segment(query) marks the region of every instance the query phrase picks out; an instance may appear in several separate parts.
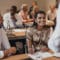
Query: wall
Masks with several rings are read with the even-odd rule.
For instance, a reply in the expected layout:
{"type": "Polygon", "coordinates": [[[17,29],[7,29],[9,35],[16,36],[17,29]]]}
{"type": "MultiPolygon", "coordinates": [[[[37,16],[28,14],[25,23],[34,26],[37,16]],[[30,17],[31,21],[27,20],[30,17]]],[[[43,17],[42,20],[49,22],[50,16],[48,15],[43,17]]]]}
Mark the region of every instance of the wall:
{"type": "MultiPolygon", "coordinates": [[[[19,10],[22,3],[27,3],[28,5],[29,6],[30,6],[33,0],[0,0],[0,10],[2,14],[8,9],[12,6],[10,5],[16,5],[18,8],[19,10]]],[[[55,3],[55,0],[35,0],[37,1],[40,8],[41,9],[47,11],[49,8],[49,4],[54,3],[55,3]]]]}
{"type": "Polygon", "coordinates": [[[46,12],[48,10],[50,5],[55,5],[56,4],[56,0],[46,0],[46,12]]]}

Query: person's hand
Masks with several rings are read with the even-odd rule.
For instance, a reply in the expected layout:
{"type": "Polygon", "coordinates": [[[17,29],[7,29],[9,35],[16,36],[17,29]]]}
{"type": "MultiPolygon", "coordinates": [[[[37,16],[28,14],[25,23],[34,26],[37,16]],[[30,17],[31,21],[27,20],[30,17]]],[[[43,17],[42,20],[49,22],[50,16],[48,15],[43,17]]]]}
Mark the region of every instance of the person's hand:
{"type": "Polygon", "coordinates": [[[10,54],[15,54],[16,52],[16,48],[15,47],[11,47],[11,48],[4,51],[4,57],[6,57],[10,54]]]}
{"type": "Polygon", "coordinates": [[[52,21],[48,21],[47,19],[46,24],[48,26],[54,26],[54,22],[52,21]]]}
{"type": "Polygon", "coordinates": [[[9,50],[9,53],[14,54],[16,53],[16,48],[15,47],[11,47],[9,50]]]}
{"type": "Polygon", "coordinates": [[[47,47],[43,47],[42,46],[41,51],[44,52],[48,51],[48,48],[47,47]]]}
{"type": "Polygon", "coordinates": [[[32,53],[34,53],[34,49],[32,48],[28,48],[28,53],[34,54],[32,53]]]}
{"type": "Polygon", "coordinates": [[[9,50],[5,50],[4,53],[4,57],[7,57],[9,53],[9,50]]]}

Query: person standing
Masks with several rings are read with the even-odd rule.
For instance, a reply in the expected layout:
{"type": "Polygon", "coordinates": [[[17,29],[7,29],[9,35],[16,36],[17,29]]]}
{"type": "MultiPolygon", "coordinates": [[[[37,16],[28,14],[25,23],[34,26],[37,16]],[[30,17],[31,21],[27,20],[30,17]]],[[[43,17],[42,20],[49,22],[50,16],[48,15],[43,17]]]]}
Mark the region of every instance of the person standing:
{"type": "Polygon", "coordinates": [[[60,52],[60,0],[58,0],[59,2],[57,14],[56,26],[54,31],[48,42],[48,45],[49,49],[50,49],[54,52],[60,52]]]}

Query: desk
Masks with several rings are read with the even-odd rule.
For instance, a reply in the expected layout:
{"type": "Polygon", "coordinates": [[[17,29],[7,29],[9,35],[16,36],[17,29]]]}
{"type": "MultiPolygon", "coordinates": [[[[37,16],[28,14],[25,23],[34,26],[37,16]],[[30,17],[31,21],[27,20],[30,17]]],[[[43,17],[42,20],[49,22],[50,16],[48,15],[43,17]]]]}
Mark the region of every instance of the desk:
{"type": "MultiPolygon", "coordinates": [[[[11,56],[7,58],[1,60],[22,60],[30,57],[27,56],[27,54],[21,54],[19,55],[11,56]]],[[[52,57],[48,57],[50,58],[41,59],[44,60],[60,60],[60,58],[52,57]]]]}
{"type": "Polygon", "coordinates": [[[1,60],[20,60],[28,58],[29,57],[25,54],[21,54],[19,55],[11,56],[7,58],[1,60]]]}
{"type": "Polygon", "coordinates": [[[8,38],[9,40],[13,40],[22,38],[26,38],[26,29],[13,29],[11,32],[10,29],[7,33],[8,38]]]}
{"type": "Polygon", "coordinates": [[[8,30],[7,33],[8,38],[11,45],[11,46],[15,46],[17,49],[17,54],[21,53],[25,53],[25,49],[26,41],[26,29],[11,29],[13,30],[8,30]],[[18,43],[18,44],[17,45],[17,43],[18,43]]]}

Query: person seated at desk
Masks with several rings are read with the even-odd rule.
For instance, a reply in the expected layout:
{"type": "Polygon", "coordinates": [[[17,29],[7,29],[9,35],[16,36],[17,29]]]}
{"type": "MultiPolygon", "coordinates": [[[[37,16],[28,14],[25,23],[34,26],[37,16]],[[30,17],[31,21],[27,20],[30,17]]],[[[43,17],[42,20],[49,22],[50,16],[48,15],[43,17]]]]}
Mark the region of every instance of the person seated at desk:
{"type": "Polygon", "coordinates": [[[16,48],[15,47],[11,47],[9,43],[9,41],[5,32],[3,28],[3,19],[1,15],[0,16],[0,58],[3,58],[11,55],[16,53],[16,48]]]}
{"type": "Polygon", "coordinates": [[[33,9],[29,15],[30,17],[31,18],[35,20],[36,14],[39,10],[39,6],[34,6],[33,9]]]}
{"type": "Polygon", "coordinates": [[[52,31],[50,27],[46,27],[46,13],[43,11],[39,11],[36,16],[36,21],[35,19],[36,26],[32,28],[28,29],[28,31],[26,33],[26,37],[28,49],[28,53],[34,53],[36,51],[47,51],[48,49],[47,43],[49,38],[50,38],[51,32],[52,31]]]}
{"type": "MultiPolygon", "coordinates": [[[[31,5],[29,9],[29,13],[28,11],[29,15],[30,15],[33,10],[33,9],[35,6],[39,6],[38,5],[37,1],[35,1],[33,0],[31,5]]],[[[30,17],[31,19],[31,16],[30,17]]]]}
{"type": "Polygon", "coordinates": [[[27,26],[27,23],[29,26],[29,22],[33,22],[33,19],[30,19],[28,16],[28,5],[26,4],[22,4],[20,12],[18,13],[19,21],[20,21],[19,24],[21,22],[23,26],[27,26]]]}
{"type": "Polygon", "coordinates": [[[56,19],[57,13],[57,9],[55,5],[50,5],[50,10],[48,10],[47,15],[47,20],[50,20],[54,22],[54,26],[53,27],[52,25],[53,29],[55,29],[56,23],[56,19]]]}
{"type": "Polygon", "coordinates": [[[34,19],[36,14],[39,10],[39,7],[37,1],[33,1],[32,4],[32,6],[30,8],[28,14],[29,12],[29,17],[34,19]]]}
{"type": "Polygon", "coordinates": [[[17,7],[15,6],[11,6],[10,11],[4,14],[3,17],[3,21],[4,19],[3,24],[5,29],[12,28],[16,28],[17,27],[16,23],[17,19],[16,18],[17,7]]]}

